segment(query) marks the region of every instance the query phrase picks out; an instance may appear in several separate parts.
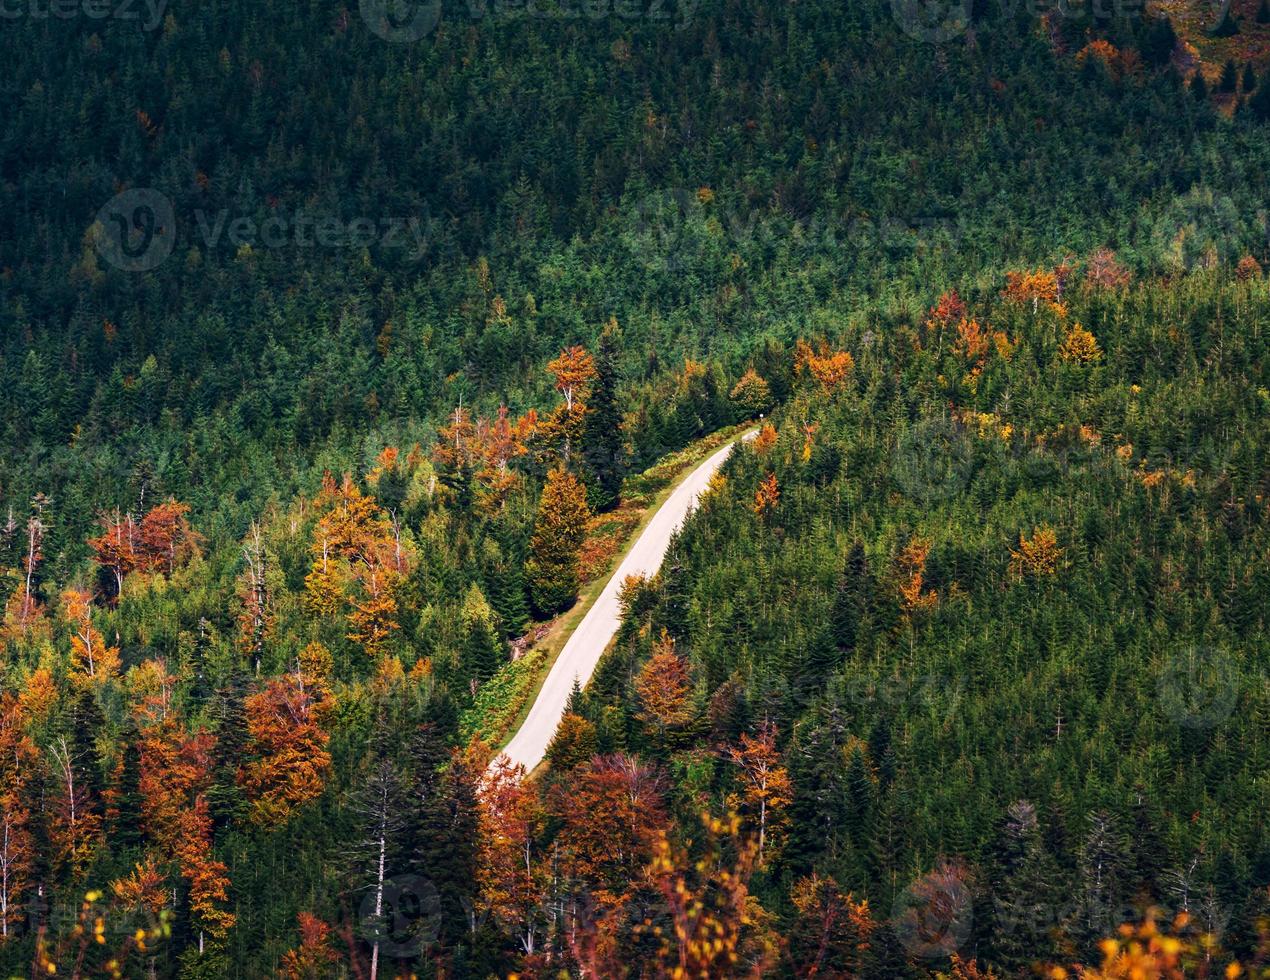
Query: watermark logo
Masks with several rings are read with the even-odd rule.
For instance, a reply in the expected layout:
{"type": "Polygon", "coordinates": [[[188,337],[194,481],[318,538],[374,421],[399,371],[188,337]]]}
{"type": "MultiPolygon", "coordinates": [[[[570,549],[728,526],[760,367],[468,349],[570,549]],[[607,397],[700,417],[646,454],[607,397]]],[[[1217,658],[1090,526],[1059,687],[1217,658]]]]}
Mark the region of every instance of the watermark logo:
{"type": "Polygon", "coordinates": [[[1199,730],[1211,729],[1225,722],[1234,710],[1243,686],[1243,679],[1229,652],[1219,648],[1192,645],[1167,657],[1157,677],[1157,690],[1161,711],[1174,723],[1184,728],[1199,730]]]}
{"type": "Polygon", "coordinates": [[[97,214],[94,225],[94,242],[98,252],[105,261],[119,269],[129,272],[151,271],[164,262],[173,251],[176,238],[176,221],[171,201],[162,193],[150,188],[137,188],[125,191],[112,198],[97,214]]]}
{"type": "Polygon", "coordinates": [[[973,921],[972,896],[961,869],[951,864],[943,864],[913,882],[897,896],[892,912],[892,926],[899,941],[912,957],[922,959],[944,959],[959,951],[969,938],[973,921]]]}
{"type": "Polygon", "coordinates": [[[1229,197],[1213,194],[1211,190],[1195,188],[1173,201],[1154,224],[1152,245],[1163,263],[1175,272],[1184,273],[1212,268],[1223,262],[1231,262],[1236,258],[1240,243],[1247,237],[1250,241],[1256,236],[1243,234],[1239,209],[1229,197]]]}
{"type": "MultiPolygon", "coordinates": [[[[418,217],[371,218],[363,216],[346,219],[333,215],[304,212],[272,214],[261,220],[224,209],[212,212],[197,209],[184,239],[207,250],[230,247],[242,256],[258,249],[310,248],[363,250],[374,247],[382,253],[392,253],[408,262],[416,262],[426,254],[428,226],[418,217]]],[[[150,272],[168,259],[177,244],[178,228],[172,201],[154,188],[136,188],[115,196],[97,213],[90,236],[99,255],[110,265],[126,272],[150,272]]]]}
{"type": "Polygon", "coordinates": [[[933,503],[950,499],[964,490],[969,482],[973,463],[972,448],[966,436],[949,418],[937,417],[923,420],[900,434],[892,460],[892,475],[904,494],[923,503],[933,503]]]}
{"type": "Polygon", "coordinates": [[[420,954],[426,946],[435,941],[440,931],[441,915],[439,894],[432,880],[420,876],[407,874],[393,877],[385,881],[380,891],[372,890],[365,895],[360,905],[358,917],[359,933],[362,939],[373,946],[377,945],[381,955],[392,958],[411,958],[420,954]]]}
{"type": "Polygon", "coordinates": [[[906,35],[916,40],[937,44],[949,41],[964,33],[971,23],[971,0],[891,0],[892,13],[896,23],[906,35]]]}
{"type": "Polygon", "coordinates": [[[359,0],[360,15],[374,34],[391,43],[412,43],[420,40],[435,29],[441,17],[441,0],[359,0]]]}

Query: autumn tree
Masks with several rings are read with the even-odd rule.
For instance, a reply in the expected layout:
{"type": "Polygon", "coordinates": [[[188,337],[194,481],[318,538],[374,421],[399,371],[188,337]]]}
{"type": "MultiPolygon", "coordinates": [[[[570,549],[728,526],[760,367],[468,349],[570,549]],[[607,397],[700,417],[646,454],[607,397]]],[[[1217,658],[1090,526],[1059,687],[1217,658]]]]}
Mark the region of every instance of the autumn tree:
{"type": "Polygon", "coordinates": [[[572,346],[564,350],[559,356],[548,363],[548,370],[555,376],[555,388],[565,399],[566,408],[571,412],[577,403],[585,401],[590,389],[590,384],[596,376],[596,364],[590,353],[583,346],[572,346]]]}
{"type": "Polygon", "coordinates": [[[1085,283],[1089,288],[1105,290],[1117,290],[1125,288],[1131,280],[1132,275],[1128,269],[1120,263],[1114,251],[1104,247],[1094,251],[1087,260],[1085,271],[1085,283]]]}
{"type": "Polygon", "coordinates": [[[1017,575],[1036,578],[1053,576],[1056,572],[1063,550],[1057,544],[1057,538],[1054,529],[1045,524],[1034,529],[1030,538],[1020,534],[1019,546],[1017,550],[1011,550],[1010,571],[1017,575]]]}
{"type": "Polygon", "coordinates": [[[795,360],[795,373],[808,375],[823,393],[829,393],[839,388],[854,370],[854,359],[848,351],[832,351],[828,345],[822,343],[817,350],[802,340],[796,343],[795,360]]]}
{"type": "Polygon", "coordinates": [[[748,368],[743,374],[732,389],[729,396],[744,419],[752,419],[769,410],[773,404],[769,384],[752,368],[748,368]]]}
{"type": "MultiPolygon", "coordinates": [[[[551,813],[562,823],[557,837],[561,870],[577,885],[585,888],[599,908],[612,910],[620,907],[654,855],[654,845],[667,825],[662,780],[654,770],[639,761],[623,755],[601,756],[575,769],[551,789],[548,803],[551,813]]],[[[581,910],[576,907],[569,913],[576,916],[581,910]]]]}
{"type": "Polygon", "coordinates": [[[760,481],[754,496],[753,511],[760,518],[765,518],[772,514],[779,503],[781,493],[775,473],[771,471],[760,481]]]}
{"type": "Polygon", "coordinates": [[[48,746],[47,754],[52,774],[52,815],[50,834],[55,865],[66,870],[72,878],[79,879],[87,870],[101,841],[100,801],[94,797],[90,789],[88,769],[94,765],[95,759],[85,758],[81,745],[61,734],[48,746]]]}
{"type": "Polygon", "coordinates": [[[668,732],[682,728],[690,722],[694,714],[691,698],[691,682],[688,663],[676,652],[673,638],[663,628],[650,657],[641,669],[635,681],[635,690],[641,707],[637,715],[647,728],[664,738],[668,732]]]}
{"type": "Polygon", "coordinates": [[[229,882],[226,865],[213,857],[212,823],[205,797],[200,792],[179,817],[179,835],[176,842],[175,855],[179,863],[181,875],[188,884],[191,921],[198,931],[198,953],[204,954],[205,936],[217,943],[222,943],[237,917],[227,909],[229,882]]]}
{"type": "Polygon", "coordinates": [[[967,306],[955,289],[943,292],[934,306],[930,309],[925,324],[927,334],[934,333],[936,337],[935,351],[942,351],[944,335],[967,317],[967,306]]]}
{"type": "Polygon", "coordinates": [[[564,397],[564,403],[543,422],[539,431],[544,448],[565,466],[571,462],[573,445],[584,438],[588,409],[586,404],[591,393],[591,385],[596,376],[596,366],[593,357],[583,346],[573,346],[566,349],[547,365],[554,377],[556,390],[564,397]]]}
{"type": "Polygon", "coordinates": [[[731,815],[721,818],[702,816],[705,840],[696,856],[675,845],[664,830],[656,838],[650,872],[665,906],[670,928],[653,931],[658,941],[657,960],[660,975],[675,977],[764,977],[776,966],[780,944],[770,918],[748,886],[757,867],[756,843],[742,839],[739,818],[731,815]]]}
{"type": "Polygon", "coordinates": [[[329,976],[338,960],[338,956],[330,944],[330,925],[308,911],[301,911],[297,917],[300,944],[283,954],[280,966],[281,980],[322,980],[329,976]]]}
{"type": "Polygon", "coordinates": [[[414,562],[414,550],[403,536],[397,516],[384,514],[373,499],[362,492],[347,475],[338,487],[328,473],[315,503],[321,514],[315,527],[311,548],[313,559],[306,581],[306,603],[318,615],[332,615],[347,605],[348,638],[361,645],[372,659],[382,654],[388,641],[399,628],[396,590],[414,562]]]}
{"type": "Polygon", "coordinates": [[[1024,271],[1010,271],[1006,273],[1007,284],[1002,294],[1007,300],[1022,304],[1030,304],[1033,313],[1038,312],[1041,303],[1053,304],[1057,302],[1059,297],[1058,279],[1053,272],[1045,270],[1026,270],[1024,271]]]}
{"type": "Polygon", "coordinates": [[[756,859],[760,867],[765,863],[765,852],[781,842],[787,818],[785,810],[791,801],[792,785],[776,745],[777,729],[772,721],[763,721],[755,736],[742,732],[738,745],[728,747],[724,753],[726,759],[738,767],[742,788],[742,800],[744,808],[756,825],[757,852],[756,859]]]}
{"type": "Polygon", "coordinates": [[[566,608],[575,600],[578,587],[578,556],[590,515],[583,486],[571,472],[558,467],[549,472],[542,494],[530,544],[530,555],[526,565],[526,575],[532,602],[539,613],[547,617],[566,608]]]}
{"type": "Polygon", "coordinates": [[[245,708],[249,737],[247,761],[243,767],[240,780],[249,801],[251,821],[265,827],[276,827],[286,822],[295,810],[317,798],[323,790],[332,759],[326,747],[329,737],[322,724],[329,708],[329,697],[323,687],[301,669],[266,682],[262,690],[246,699],[245,708]]]}
{"type": "Polygon", "coordinates": [[[795,976],[802,978],[823,977],[853,978],[860,976],[863,959],[870,946],[870,938],[877,926],[866,899],[856,900],[852,893],[846,892],[831,878],[814,873],[795,881],[791,891],[791,901],[797,913],[790,936],[789,950],[795,976]]]}
{"type": "Polygon", "coordinates": [[[88,542],[97,564],[108,576],[107,598],[116,602],[121,593],[125,577],[135,571],[158,571],[170,575],[180,562],[197,553],[200,539],[188,522],[189,505],[171,499],[150,509],[138,522],[131,514],[116,510],[102,515],[99,522],[103,532],[88,542]]]}
{"type": "Polygon", "coordinates": [[[119,669],[119,647],[108,646],[92,622],[91,594],[79,589],[67,589],[62,596],[64,618],[71,631],[72,661],[86,679],[98,685],[118,674],[119,669]]]}
{"type": "Polygon", "coordinates": [[[1101,359],[1102,353],[1093,334],[1078,323],[1073,323],[1066,333],[1059,349],[1059,355],[1064,361],[1081,365],[1090,365],[1101,359]]]}
{"type": "Polygon", "coordinates": [[[481,909],[516,935],[519,946],[527,957],[537,952],[547,925],[544,919],[541,898],[546,888],[549,870],[538,850],[537,841],[544,815],[538,792],[524,781],[524,766],[515,766],[505,756],[501,756],[482,778],[479,802],[479,841],[477,871],[481,909]]]}
{"type": "Polygon", "coordinates": [[[32,783],[37,771],[38,760],[36,747],[24,730],[25,718],[17,696],[9,691],[0,695],[0,945],[8,941],[25,915],[24,901],[30,884],[35,855],[29,803],[32,783]]]}
{"type": "Polygon", "coordinates": [[[898,556],[897,563],[900,577],[899,588],[902,608],[906,617],[913,619],[918,614],[933,608],[939,598],[935,590],[926,590],[925,576],[926,564],[932,543],[927,539],[915,536],[909,540],[898,556]]]}

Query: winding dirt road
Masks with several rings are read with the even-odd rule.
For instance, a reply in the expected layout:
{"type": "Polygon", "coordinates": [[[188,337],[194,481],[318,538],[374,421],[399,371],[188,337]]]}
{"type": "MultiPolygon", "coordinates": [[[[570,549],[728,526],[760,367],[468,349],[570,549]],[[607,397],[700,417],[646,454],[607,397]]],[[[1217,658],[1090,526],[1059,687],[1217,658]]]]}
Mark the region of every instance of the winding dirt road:
{"type": "Polygon", "coordinates": [[[542,759],[562,717],[575,677],[584,687],[620,625],[621,615],[618,597],[622,582],[630,575],[652,576],[661,565],[673,534],[681,525],[707,486],[711,477],[726,459],[737,442],[751,440],[757,432],[751,431],[723,447],[698,466],[673,490],[631,547],[597,599],[569,638],[550,671],[523,724],[502,752],[514,763],[523,764],[527,772],[532,771],[542,759]]]}

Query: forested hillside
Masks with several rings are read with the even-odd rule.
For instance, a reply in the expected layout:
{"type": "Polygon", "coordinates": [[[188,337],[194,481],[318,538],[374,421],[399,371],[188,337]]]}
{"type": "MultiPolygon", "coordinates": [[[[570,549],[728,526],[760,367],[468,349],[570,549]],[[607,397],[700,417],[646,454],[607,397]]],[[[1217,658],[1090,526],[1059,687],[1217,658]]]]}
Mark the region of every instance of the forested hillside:
{"type": "Polygon", "coordinates": [[[1154,907],[1175,935],[1125,935],[1196,974],[1267,969],[1270,507],[1267,248],[1270,93],[1261,12],[1238,3],[1228,25],[1200,39],[1197,10],[1127,5],[709,2],[595,6],[174,3],[5,9],[0,48],[0,600],[0,964],[6,975],[242,977],[555,976],[1016,977],[1103,960],[1106,977],[1133,965],[1098,942],[1154,907]],[[589,689],[575,693],[543,770],[528,781],[491,759],[542,672],[568,611],[712,432],[753,421],[761,434],[731,459],[652,581],[626,583],[624,625],[589,689]]]}

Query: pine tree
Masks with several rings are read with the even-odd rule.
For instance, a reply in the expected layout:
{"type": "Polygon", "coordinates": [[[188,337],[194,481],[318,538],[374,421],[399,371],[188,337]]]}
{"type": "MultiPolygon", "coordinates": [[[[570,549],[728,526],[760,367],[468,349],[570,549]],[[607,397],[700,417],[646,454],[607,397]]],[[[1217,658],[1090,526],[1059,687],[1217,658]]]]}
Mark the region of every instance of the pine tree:
{"type": "Polygon", "coordinates": [[[1208,99],[1209,93],[1208,85],[1201,71],[1197,69],[1189,84],[1190,92],[1195,101],[1202,103],[1208,99]]]}
{"type": "Polygon", "coordinates": [[[602,331],[594,363],[596,372],[588,400],[583,443],[583,455],[588,476],[587,498],[590,508],[596,512],[606,511],[618,503],[626,468],[625,449],[622,428],[622,414],[618,399],[620,330],[614,318],[602,331]]]}
{"type": "Polygon", "coordinates": [[[463,637],[460,661],[461,675],[471,694],[494,674],[505,661],[505,648],[498,631],[494,613],[479,587],[473,582],[465,599],[461,613],[463,637]]]}
{"type": "Polygon", "coordinates": [[[550,616],[573,604],[578,588],[578,553],[583,541],[589,516],[583,487],[573,474],[561,467],[549,471],[543,491],[530,545],[530,556],[525,568],[531,599],[539,615],[550,616]]]}
{"type": "Polygon", "coordinates": [[[1255,118],[1263,122],[1270,121],[1270,84],[1260,84],[1248,102],[1248,106],[1255,118]]]}
{"type": "Polygon", "coordinates": [[[208,710],[216,740],[211,753],[211,783],[205,792],[215,831],[225,828],[244,814],[246,801],[238,779],[238,773],[248,741],[248,735],[245,705],[247,678],[237,669],[212,696],[208,710]]]}
{"type": "Polygon", "coordinates": [[[475,925],[470,917],[475,908],[478,826],[476,779],[459,753],[446,754],[441,762],[436,760],[438,745],[434,732],[417,739],[414,762],[417,767],[410,802],[411,814],[407,830],[411,847],[408,859],[410,868],[430,895],[436,895],[435,922],[436,942],[444,949],[453,949],[475,925]]]}
{"type": "Polygon", "coordinates": [[[1248,94],[1252,92],[1256,89],[1258,82],[1257,75],[1251,63],[1246,64],[1243,74],[1241,86],[1244,93],[1248,94]]]}
{"type": "Polygon", "coordinates": [[[1233,60],[1229,59],[1224,63],[1218,86],[1218,91],[1225,93],[1232,93],[1236,91],[1238,85],[1239,77],[1238,68],[1233,60]]]}
{"type": "Polygon", "coordinates": [[[851,657],[867,630],[867,623],[873,587],[871,574],[863,545],[860,541],[855,541],[849,553],[844,568],[838,579],[830,619],[832,635],[838,650],[846,657],[851,657]]]}
{"type": "Polygon", "coordinates": [[[1169,63],[1177,43],[1176,33],[1168,17],[1151,18],[1139,47],[1144,62],[1151,67],[1159,68],[1169,63]]]}
{"type": "Polygon", "coordinates": [[[1010,805],[996,861],[997,873],[994,885],[995,920],[991,931],[995,960],[1016,971],[1023,970],[1036,960],[1040,951],[1049,947],[1048,931],[1055,925],[1053,911],[1055,906],[1058,870],[1045,848],[1034,805],[1027,801],[1019,801],[1010,805]]]}

